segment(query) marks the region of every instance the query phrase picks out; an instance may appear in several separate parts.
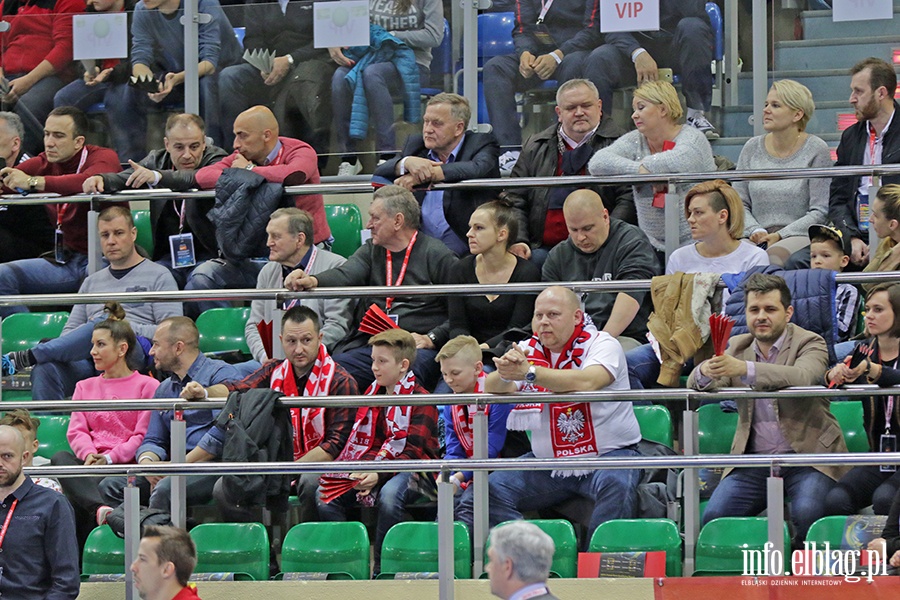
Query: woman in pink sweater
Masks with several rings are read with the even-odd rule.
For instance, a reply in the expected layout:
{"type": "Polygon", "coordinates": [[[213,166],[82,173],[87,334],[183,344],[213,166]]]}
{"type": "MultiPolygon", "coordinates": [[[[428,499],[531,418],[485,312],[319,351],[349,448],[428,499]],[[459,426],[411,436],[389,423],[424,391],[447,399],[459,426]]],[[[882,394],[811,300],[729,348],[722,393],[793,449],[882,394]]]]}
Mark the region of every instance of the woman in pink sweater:
{"type": "MultiPolygon", "coordinates": [[[[77,382],[72,400],[133,399],[152,398],[159,384],[158,380],[133,370],[130,365],[138,361],[134,355],[139,348],[134,332],[124,317],[124,311],[118,303],[109,303],[106,308],[110,313],[107,319],[96,324],[93,330],[91,356],[100,375],[77,382]]],[[[52,456],[52,465],[96,465],[132,463],[137,449],[142,442],[150,420],[151,411],[94,411],[96,412],[72,412],[67,437],[73,452],[61,451],[52,456]]],[[[60,479],[64,492],[75,508],[79,539],[82,543],[95,525],[103,523],[110,507],[105,506],[98,489],[99,478],[72,477],[60,479]]]]}

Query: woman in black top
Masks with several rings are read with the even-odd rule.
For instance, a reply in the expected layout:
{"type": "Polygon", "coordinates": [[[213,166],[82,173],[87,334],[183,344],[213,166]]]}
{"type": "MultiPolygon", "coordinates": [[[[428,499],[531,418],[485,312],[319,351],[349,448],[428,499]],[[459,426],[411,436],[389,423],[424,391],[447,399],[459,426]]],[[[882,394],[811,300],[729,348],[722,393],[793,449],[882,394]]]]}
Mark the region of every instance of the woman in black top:
{"type": "MultiPolygon", "coordinates": [[[[900,284],[885,283],[876,286],[867,294],[865,324],[869,338],[858,345],[851,356],[850,364],[857,364],[852,368],[843,361],[827,372],[826,379],[829,383],[842,384],[847,382],[874,383],[882,387],[900,385],[900,371],[898,363],[900,356],[900,284]]],[[[856,514],[871,503],[876,515],[888,514],[893,499],[900,488],[900,472],[877,466],[854,466],[826,496],[826,510],[829,515],[856,514]]],[[[896,437],[900,432],[900,396],[874,396],[862,399],[864,422],[871,452],[897,451],[896,437]]]]}
{"type": "MultiPolygon", "coordinates": [[[[458,262],[451,276],[451,282],[468,286],[475,284],[498,284],[524,282],[538,282],[541,278],[540,270],[532,263],[508,252],[508,248],[517,238],[517,221],[510,204],[500,200],[494,200],[478,207],[470,217],[467,238],[471,255],[463,258],[458,262]]],[[[477,339],[483,349],[491,348],[502,341],[502,333],[511,328],[529,328],[532,316],[536,294],[517,295],[497,294],[472,296],[450,296],[449,301],[450,339],[460,335],[471,335],[477,339]]]]}

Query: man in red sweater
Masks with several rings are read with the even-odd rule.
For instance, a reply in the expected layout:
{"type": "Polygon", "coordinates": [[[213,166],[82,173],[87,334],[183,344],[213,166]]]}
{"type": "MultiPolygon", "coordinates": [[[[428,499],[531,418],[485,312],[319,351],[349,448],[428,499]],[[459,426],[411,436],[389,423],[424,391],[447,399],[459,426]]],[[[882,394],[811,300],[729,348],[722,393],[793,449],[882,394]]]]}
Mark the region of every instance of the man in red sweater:
{"type": "MultiPolygon", "coordinates": [[[[83,112],[73,107],[60,107],[50,112],[44,128],[44,152],[19,164],[16,168],[7,167],[0,170],[0,177],[7,194],[14,190],[24,194],[42,192],[70,195],[81,193],[83,181],[91,175],[118,171],[120,167],[116,153],[109,149],[85,144],[84,132],[87,128],[87,119],[83,112]]],[[[52,241],[54,250],[47,258],[26,259],[0,264],[0,295],[48,293],[75,293],[86,275],[88,246],[87,214],[91,205],[87,203],[46,204],[48,216],[56,232],[52,241]]],[[[0,317],[27,310],[21,306],[0,307],[0,317]]]]}
{"type": "Polygon", "coordinates": [[[10,85],[9,91],[0,98],[5,106],[14,107],[15,112],[22,118],[26,128],[24,149],[34,155],[40,150],[42,125],[52,108],[55,93],[73,78],[73,43],[72,14],[85,12],[85,3],[81,0],[0,0],[0,10],[4,22],[9,22],[9,28],[0,34],[0,76],[4,76],[10,85]]]}
{"type": "MultiPolygon", "coordinates": [[[[316,152],[309,144],[297,139],[279,136],[279,125],[270,108],[258,105],[240,113],[234,122],[234,152],[219,162],[199,169],[194,176],[199,189],[213,189],[224,169],[245,169],[261,175],[269,182],[289,186],[320,183],[316,152]]],[[[255,288],[258,275],[266,261],[262,256],[260,261],[247,259],[236,263],[220,258],[209,260],[197,267],[190,276],[184,290],[243,288],[255,288]]],[[[329,250],[333,239],[326,218],[322,194],[293,195],[295,206],[308,212],[313,217],[314,244],[329,250]]],[[[198,314],[211,308],[231,306],[228,302],[206,301],[186,304],[185,308],[198,314]]]]}

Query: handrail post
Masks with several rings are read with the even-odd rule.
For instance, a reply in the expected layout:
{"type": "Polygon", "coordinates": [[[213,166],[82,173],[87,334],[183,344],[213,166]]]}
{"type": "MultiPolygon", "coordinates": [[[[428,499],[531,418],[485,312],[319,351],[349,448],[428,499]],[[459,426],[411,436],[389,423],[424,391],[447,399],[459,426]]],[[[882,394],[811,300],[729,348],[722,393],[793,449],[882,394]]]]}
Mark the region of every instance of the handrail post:
{"type": "Polygon", "coordinates": [[[277,299],[276,301],[276,308],[273,314],[272,325],[272,338],[271,342],[272,352],[272,358],[277,359],[286,359],[280,337],[280,333],[285,311],[280,308],[277,299]]]}
{"type": "MultiPolygon", "coordinates": [[[[698,470],[694,468],[685,468],[684,473],[684,509],[683,513],[684,523],[684,575],[689,576],[693,573],[695,566],[695,555],[696,543],[699,533],[699,483],[698,470]]],[[[699,455],[698,426],[698,413],[689,409],[683,412],[684,456],[694,456],[699,455]]]]}
{"type": "Polygon", "coordinates": [[[441,476],[437,485],[438,489],[438,558],[439,580],[439,600],[454,600],[455,554],[454,525],[453,517],[454,485],[449,481],[450,471],[445,469],[441,472],[441,476]]]}
{"type": "MultiPolygon", "coordinates": [[[[473,517],[473,577],[478,578],[484,570],[484,548],[488,533],[489,516],[488,491],[488,472],[484,470],[475,470],[473,474],[473,517]]],[[[473,458],[480,459],[488,459],[488,437],[489,433],[488,420],[484,402],[480,400],[476,406],[473,428],[473,458]]]]}
{"type": "MultiPolygon", "coordinates": [[[[671,255],[680,245],[680,224],[683,218],[679,198],[676,194],[666,192],[665,197],[664,213],[665,217],[664,236],[665,234],[664,245],[665,254],[667,262],[671,255]]],[[[674,189],[675,182],[671,181],[667,185],[674,189]]]]}
{"type": "MultiPolygon", "coordinates": [[[[767,479],[767,512],[768,542],[772,544],[770,555],[785,556],[785,551],[790,552],[790,546],[786,549],[784,543],[784,528],[785,524],[784,513],[784,483],[778,472],[778,466],[773,464],[770,475],[767,479]]],[[[772,574],[783,574],[774,569],[772,574]]]]}
{"type": "Polygon", "coordinates": [[[138,554],[140,539],[140,523],[139,519],[140,507],[140,491],[136,484],[136,475],[127,475],[127,484],[124,490],[125,543],[126,600],[136,600],[140,596],[134,584],[133,575],[130,568],[138,554]]]}
{"type": "Polygon", "coordinates": [[[87,274],[90,275],[95,273],[101,269],[103,255],[102,254],[98,229],[99,213],[97,203],[92,201],[87,216],[88,250],[88,255],[87,274]]]}
{"type": "MultiPolygon", "coordinates": [[[[186,476],[180,475],[171,476],[170,511],[172,522],[175,526],[184,528],[186,521],[186,476]]],[[[186,424],[183,418],[183,411],[176,409],[173,413],[173,420],[171,424],[170,442],[171,446],[170,459],[172,463],[184,463],[186,458],[186,424]]]]}

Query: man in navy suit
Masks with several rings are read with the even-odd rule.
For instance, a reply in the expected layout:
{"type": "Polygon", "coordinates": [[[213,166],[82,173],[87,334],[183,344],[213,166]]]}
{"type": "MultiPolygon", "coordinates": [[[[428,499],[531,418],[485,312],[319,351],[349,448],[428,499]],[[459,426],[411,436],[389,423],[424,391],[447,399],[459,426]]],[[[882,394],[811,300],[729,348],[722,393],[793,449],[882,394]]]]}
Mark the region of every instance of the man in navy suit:
{"type": "Polygon", "coordinates": [[[442,182],[450,183],[472,178],[496,178],[500,176],[498,164],[499,147],[493,135],[465,131],[471,115],[468,101],[458,94],[442,93],[435,96],[428,102],[423,120],[423,134],[411,136],[407,142],[401,156],[379,166],[375,171],[376,178],[385,178],[414,192],[422,208],[422,232],[442,241],[458,256],[468,255],[466,236],[469,218],[479,205],[496,197],[492,190],[430,191],[416,188],[442,182]]]}

